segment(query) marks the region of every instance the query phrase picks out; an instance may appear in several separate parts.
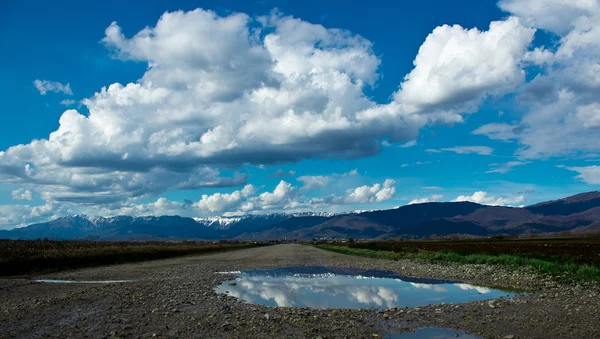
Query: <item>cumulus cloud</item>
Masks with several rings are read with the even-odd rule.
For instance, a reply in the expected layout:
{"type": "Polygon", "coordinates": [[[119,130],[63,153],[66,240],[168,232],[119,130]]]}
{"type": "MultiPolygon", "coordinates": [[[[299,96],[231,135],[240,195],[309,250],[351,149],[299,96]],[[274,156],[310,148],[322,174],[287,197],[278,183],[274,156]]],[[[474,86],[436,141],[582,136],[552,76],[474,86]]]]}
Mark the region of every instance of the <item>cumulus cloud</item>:
{"type": "Polygon", "coordinates": [[[386,179],[382,186],[378,183],[371,186],[366,185],[347,191],[347,195],[345,198],[345,203],[350,204],[370,203],[375,202],[380,202],[388,200],[392,198],[395,194],[395,181],[392,179],[386,179]]]}
{"type": "Polygon", "coordinates": [[[579,180],[580,180],[592,185],[600,185],[600,166],[594,165],[595,166],[577,167],[562,167],[571,171],[577,172],[580,174],[574,177],[579,180]]]}
{"type": "Polygon", "coordinates": [[[498,4],[501,9],[523,18],[528,25],[550,31],[559,34],[563,34],[569,32],[576,24],[577,19],[596,13],[600,10],[600,6],[597,1],[591,0],[500,0],[498,4]]]}
{"type": "Polygon", "coordinates": [[[63,206],[55,204],[48,204],[35,206],[27,205],[12,205],[0,205],[0,229],[8,229],[16,227],[25,226],[34,223],[42,222],[59,217],[70,212],[63,206]]]}
{"type": "Polygon", "coordinates": [[[68,95],[74,95],[70,87],[70,84],[68,83],[64,85],[58,82],[54,82],[46,80],[42,80],[36,79],[33,83],[37,90],[39,91],[41,95],[45,95],[49,92],[57,93],[61,92],[68,95]]]}
{"type": "Polygon", "coordinates": [[[524,26],[517,17],[511,17],[506,20],[492,22],[488,31],[480,31],[476,28],[466,29],[458,25],[451,26],[447,25],[437,27],[425,40],[414,62],[415,67],[406,77],[400,89],[395,95],[396,100],[403,103],[408,110],[418,112],[434,110],[447,113],[442,116],[451,121],[461,121],[461,117],[456,112],[475,110],[482,100],[491,95],[502,95],[512,91],[525,80],[525,74],[520,65],[527,48],[532,41],[535,30],[524,26]]]}
{"type": "MultiPolygon", "coordinates": [[[[216,193],[212,195],[203,195],[201,199],[196,206],[201,210],[213,212],[222,212],[238,206],[242,201],[245,196],[244,196],[243,192],[238,190],[233,192],[229,194],[216,193]]],[[[253,192],[253,185],[248,185],[244,190],[253,192]]]]}
{"type": "Polygon", "coordinates": [[[446,151],[453,152],[459,154],[472,154],[487,155],[491,155],[493,152],[493,148],[486,146],[456,146],[458,147],[442,148],[441,151],[446,151]]]}
{"type": "Polygon", "coordinates": [[[344,195],[331,195],[320,197],[310,197],[302,194],[299,188],[283,180],[271,191],[263,192],[259,194],[254,186],[248,184],[243,190],[237,190],[231,193],[215,193],[211,195],[203,195],[201,200],[196,205],[201,211],[205,211],[222,213],[226,212],[240,214],[262,211],[269,211],[291,209],[304,209],[321,208],[329,206],[384,202],[392,198],[395,194],[395,180],[388,179],[382,184],[377,183],[371,186],[366,185],[347,190],[344,195]]]}
{"type": "Polygon", "coordinates": [[[32,193],[30,190],[20,188],[22,189],[13,190],[12,193],[12,199],[15,200],[22,200],[31,201],[32,199],[32,193]]]}
{"type": "Polygon", "coordinates": [[[487,192],[483,191],[476,191],[473,195],[469,196],[462,195],[457,197],[454,201],[457,202],[462,202],[467,201],[485,205],[496,206],[511,206],[523,203],[525,201],[525,197],[522,195],[511,197],[502,197],[488,196],[487,192]]]}
{"type": "MultiPolygon", "coordinates": [[[[304,211],[325,210],[338,206],[367,203],[379,203],[392,199],[395,193],[394,180],[388,179],[381,184],[352,188],[339,195],[307,196],[297,187],[283,180],[271,191],[261,191],[259,187],[249,184],[240,189],[225,193],[204,194],[198,201],[174,201],[161,197],[153,201],[145,203],[137,203],[131,200],[124,202],[101,204],[47,203],[39,206],[17,205],[0,205],[0,229],[24,226],[33,223],[45,221],[69,214],[79,213],[107,217],[120,215],[143,216],[179,215],[189,217],[212,215],[236,216],[249,214],[279,212],[288,210],[293,211],[304,211]]],[[[28,194],[23,190],[16,190],[12,194],[20,197],[28,194]]]]}
{"type": "MultiPolygon", "coordinates": [[[[351,158],[369,156],[380,152],[383,141],[413,146],[421,128],[428,125],[462,122],[462,114],[473,112],[487,98],[506,94],[518,88],[525,79],[522,64],[537,58],[526,56],[535,30],[516,17],[493,22],[486,31],[446,25],[434,29],[422,45],[414,61],[415,68],[399,83],[397,91],[388,102],[375,102],[365,92],[380,79],[379,68],[381,61],[373,51],[371,41],[346,30],[328,28],[275,12],[258,19],[239,12],[221,16],[210,10],[164,12],[157,22],[128,37],[115,21],[107,27],[102,42],[118,59],[144,62],[149,67],[136,83],[108,84],[92,96],[81,101],[88,113],[69,108],[59,118],[59,127],[46,138],[11,147],[0,153],[0,181],[29,187],[40,194],[54,213],[75,205],[89,209],[130,212],[163,208],[185,209],[190,204],[176,205],[160,199],[154,203],[138,204],[137,199],[157,198],[161,193],[172,190],[243,186],[247,184],[247,175],[233,171],[245,165],[266,166],[322,157],[351,158]]],[[[203,197],[195,208],[208,211],[251,211],[268,208],[297,206],[299,191],[296,187],[281,183],[275,191],[256,196],[253,188],[203,197]]],[[[393,180],[380,184],[359,187],[342,196],[315,198],[317,204],[337,204],[379,202],[389,199],[396,193],[393,180]]],[[[41,94],[56,92],[73,95],[70,85],[37,79],[34,84],[41,94]]],[[[594,107],[580,111],[578,116],[594,126],[594,107]]],[[[323,185],[324,180],[303,176],[304,189],[323,185]]],[[[579,45],[572,44],[563,54],[578,50],[579,45]]]]}
{"type": "MultiPolygon", "coordinates": [[[[378,139],[388,134],[396,140],[412,139],[427,120],[400,112],[395,105],[377,105],[362,91],[377,80],[379,62],[368,40],[344,30],[332,29],[276,14],[260,19],[261,26],[247,15],[238,13],[222,17],[212,12],[198,9],[193,11],[165,13],[154,26],[146,28],[128,39],[115,22],[109,26],[102,41],[119,58],[148,62],[149,69],[138,82],[124,85],[116,83],[102,89],[92,97],[82,101],[90,114],[82,114],[75,110],[65,110],[59,122],[59,128],[47,138],[12,147],[0,154],[0,174],[3,181],[32,184],[50,200],[105,203],[135,197],[142,197],[174,189],[244,185],[244,178],[218,178],[219,168],[297,161],[318,156],[351,157],[370,155],[379,151],[378,139]],[[262,28],[269,34],[258,34],[262,28]]],[[[60,87],[56,84],[40,82],[45,91],[60,87]]]]}
{"type": "Polygon", "coordinates": [[[501,8],[519,18],[527,25],[552,32],[559,36],[556,46],[538,46],[527,53],[526,61],[534,67],[530,69],[533,80],[524,86],[517,97],[527,110],[520,122],[516,124],[489,124],[481,127],[473,133],[486,135],[493,139],[512,141],[517,141],[521,146],[517,153],[522,158],[543,158],[579,154],[593,154],[600,151],[600,142],[597,136],[600,130],[600,95],[600,23],[600,4],[594,0],[577,0],[573,1],[551,0],[504,0],[499,3],[501,8]]]}
{"type": "Polygon", "coordinates": [[[429,197],[420,198],[412,200],[408,203],[408,205],[425,203],[432,202],[436,202],[442,199],[443,199],[444,196],[441,194],[437,194],[429,197]]]}
{"type": "MultiPolygon", "coordinates": [[[[440,26],[427,37],[415,60],[415,69],[408,75],[391,102],[381,104],[372,101],[365,93],[365,87],[375,85],[381,60],[373,53],[371,41],[345,30],[330,29],[277,13],[255,19],[239,12],[222,17],[213,12],[198,9],[189,12],[177,11],[164,13],[155,25],[146,27],[131,37],[126,36],[116,22],[108,26],[102,41],[120,59],[146,62],[149,68],[138,82],[123,85],[116,83],[103,88],[93,96],[82,101],[90,114],[67,109],[60,119],[58,129],[47,138],[12,147],[0,154],[0,172],[4,180],[35,185],[48,196],[80,201],[85,196],[99,196],[104,200],[136,196],[173,189],[207,167],[219,168],[298,161],[302,159],[324,156],[352,158],[371,155],[380,151],[382,137],[392,143],[415,139],[421,126],[437,122],[460,121],[460,112],[474,109],[480,101],[492,95],[501,95],[521,83],[523,76],[519,65],[534,32],[514,18],[492,23],[488,31],[470,30],[457,26],[440,26]],[[139,188],[139,182],[151,179],[152,189],[139,188]],[[161,175],[176,178],[164,185],[161,175]],[[26,171],[36,172],[33,179],[26,171]]],[[[70,86],[47,81],[35,81],[41,92],[60,91],[71,94],[70,86]]],[[[230,185],[243,183],[237,179],[230,185]]]]}

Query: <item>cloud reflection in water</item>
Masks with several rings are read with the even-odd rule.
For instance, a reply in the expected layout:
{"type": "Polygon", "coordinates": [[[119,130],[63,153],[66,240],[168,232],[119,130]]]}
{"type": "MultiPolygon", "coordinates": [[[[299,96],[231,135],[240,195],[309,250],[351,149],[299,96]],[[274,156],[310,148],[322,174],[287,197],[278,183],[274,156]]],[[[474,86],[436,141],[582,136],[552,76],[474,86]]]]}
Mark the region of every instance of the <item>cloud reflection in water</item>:
{"type": "Polygon", "coordinates": [[[254,272],[250,275],[240,273],[233,286],[227,281],[217,287],[217,292],[225,293],[250,303],[284,307],[337,308],[366,308],[370,307],[383,308],[420,306],[445,302],[461,303],[474,300],[489,299],[510,295],[506,292],[468,284],[444,282],[436,283],[409,282],[401,279],[329,274],[308,274],[269,275],[267,270],[263,276],[254,272]]]}

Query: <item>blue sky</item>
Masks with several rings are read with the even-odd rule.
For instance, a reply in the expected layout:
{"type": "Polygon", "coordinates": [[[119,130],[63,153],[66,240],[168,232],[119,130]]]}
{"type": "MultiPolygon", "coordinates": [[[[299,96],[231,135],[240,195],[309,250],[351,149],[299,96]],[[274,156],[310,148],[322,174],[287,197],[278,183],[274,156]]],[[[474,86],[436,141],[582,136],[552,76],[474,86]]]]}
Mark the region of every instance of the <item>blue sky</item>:
{"type": "Polygon", "coordinates": [[[3,35],[0,91],[4,92],[0,130],[0,228],[12,228],[73,213],[112,215],[178,214],[196,217],[289,211],[343,211],[390,208],[416,202],[466,200],[489,204],[521,206],[599,188],[600,180],[600,95],[600,6],[596,1],[580,0],[566,4],[559,0],[429,1],[390,4],[384,0],[352,5],[346,1],[261,1],[80,2],[6,1],[0,5],[0,26],[3,35]]]}

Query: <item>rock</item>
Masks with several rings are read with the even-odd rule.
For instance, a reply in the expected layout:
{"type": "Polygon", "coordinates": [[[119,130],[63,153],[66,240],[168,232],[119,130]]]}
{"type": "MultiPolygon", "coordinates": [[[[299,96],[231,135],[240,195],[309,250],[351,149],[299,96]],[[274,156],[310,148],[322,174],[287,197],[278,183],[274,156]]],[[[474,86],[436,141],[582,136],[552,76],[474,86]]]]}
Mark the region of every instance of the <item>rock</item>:
{"type": "Polygon", "coordinates": [[[266,320],[269,320],[270,318],[269,314],[265,314],[264,316],[266,320]]]}
{"type": "Polygon", "coordinates": [[[228,285],[231,286],[235,286],[238,284],[235,282],[229,282],[228,285]]]}
{"type": "Polygon", "coordinates": [[[505,339],[514,339],[515,337],[515,335],[506,335],[502,338],[505,339]]]}

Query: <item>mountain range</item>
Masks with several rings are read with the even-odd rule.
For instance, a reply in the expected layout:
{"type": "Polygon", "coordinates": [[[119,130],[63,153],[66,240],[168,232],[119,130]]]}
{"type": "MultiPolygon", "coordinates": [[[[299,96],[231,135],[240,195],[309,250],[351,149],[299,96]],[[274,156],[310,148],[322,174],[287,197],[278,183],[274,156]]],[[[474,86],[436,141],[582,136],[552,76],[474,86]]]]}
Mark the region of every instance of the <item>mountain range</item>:
{"type": "Polygon", "coordinates": [[[340,214],[320,213],[282,213],[259,215],[250,215],[232,218],[219,217],[205,218],[190,218],[178,216],[142,217],[118,216],[109,218],[81,215],[66,216],[47,222],[14,229],[0,231],[0,238],[17,239],[35,239],[40,238],[61,239],[116,240],[148,240],[193,239],[213,240],[226,239],[253,239],[258,240],[285,239],[343,238],[380,239],[403,237],[426,237],[434,234],[438,236],[456,234],[483,236],[502,234],[518,235],[525,234],[547,234],[569,231],[576,234],[600,230],[600,191],[594,191],[524,207],[510,207],[490,206],[469,202],[437,202],[407,205],[394,209],[340,214]]]}

